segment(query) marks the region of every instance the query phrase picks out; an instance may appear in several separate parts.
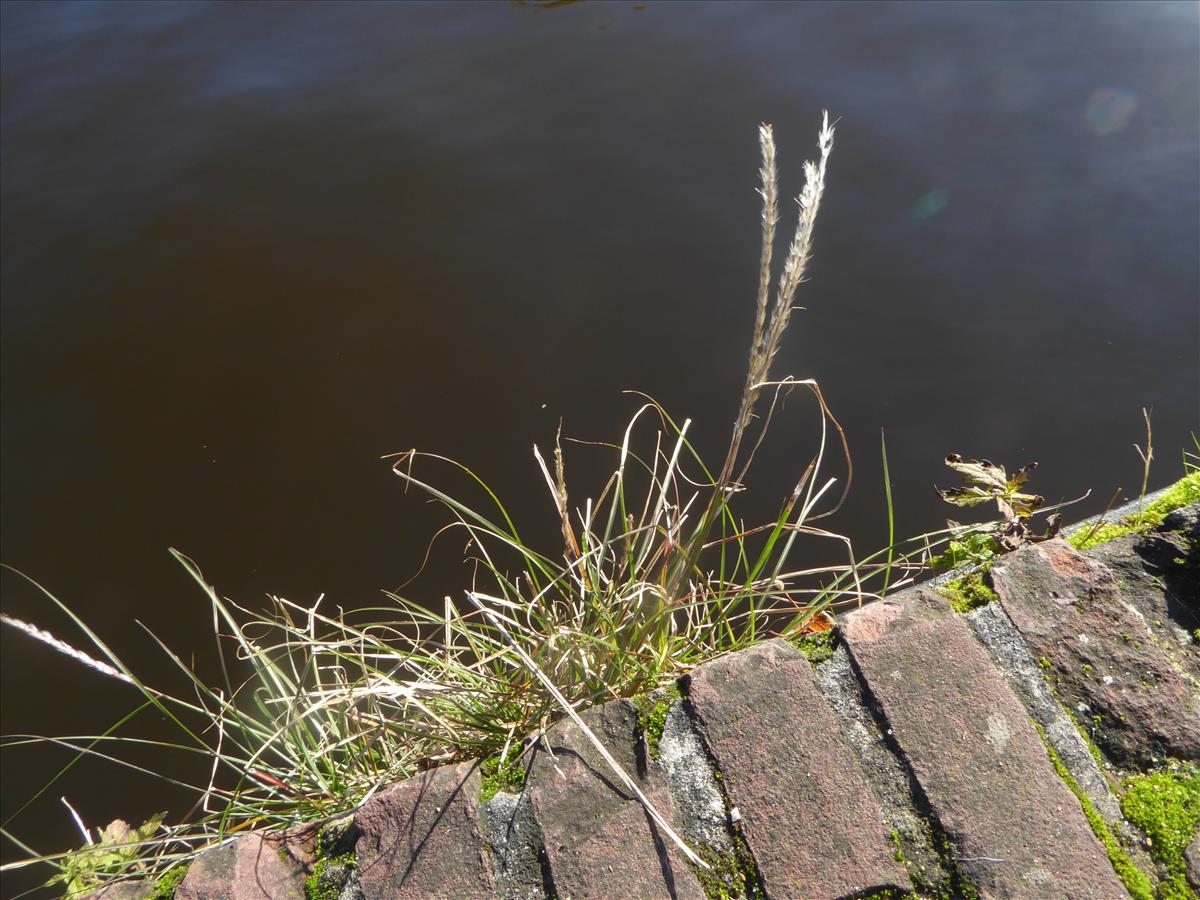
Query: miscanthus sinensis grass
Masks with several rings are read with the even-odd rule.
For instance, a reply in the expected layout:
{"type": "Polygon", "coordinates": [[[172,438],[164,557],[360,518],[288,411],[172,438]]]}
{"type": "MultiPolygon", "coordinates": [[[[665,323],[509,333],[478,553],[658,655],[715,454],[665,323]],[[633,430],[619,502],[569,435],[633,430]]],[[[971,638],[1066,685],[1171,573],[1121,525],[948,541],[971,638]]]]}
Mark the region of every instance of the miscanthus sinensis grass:
{"type": "MultiPolygon", "coordinates": [[[[76,816],[86,848],[49,855],[24,845],[6,820],[1,832],[27,855],[8,869],[41,863],[72,893],[116,879],[160,875],[201,850],[250,828],[284,826],[353,809],[381,786],[433,765],[509,751],[565,715],[574,718],[627,787],[637,788],[577,716],[587,706],[648,691],[703,661],[771,635],[798,635],[825,607],[874,597],[863,583],[881,575],[886,582],[911,557],[892,549],[856,563],[848,541],[816,524],[838,506],[850,484],[850,464],[844,436],[814,380],[772,379],[771,370],[808,267],[835,132],[826,114],[798,201],[798,223],[777,278],[771,265],[779,218],[775,139],[770,125],[761,127],[762,246],[747,375],[725,458],[715,470],[705,465],[690,440],[691,421],[677,422],[650,399],[636,412],[620,441],[610,445],[615,467],[599,495],[577,502],[570,496],[561,441],[548,458],[534,447],[535,464],[557,510],[563,546],[550,552],[527,546],[500,500],[472,470],[449,459],[412,450],[392,458],[396,476],[446,506],[454,527],[466,533],[476,572],[471,589],[434,605],[387,593],[386,605],[348,612],[320,600],[310,606],[275,597],[265,613],[223,599],[191,560],[172,550],[210,601],[221,676],[211,685],[174,651],[154,639],[178,671],[181,688],[145,684],[67,605],[45,590],[46,598],[72,619],[93,650],[87,653],[31,623],[5,617],[3,622],[140,694],[140,705],[103,735],[57,737],[9,735],[6,748],[53,745],[74,754],[59,777],[84,756],[100,757],[179,785],[123,759],[121,750],[147,743],[207,760],[209,776],[204,783],[183,786],[195,796],[190,812],[138,828],[89,828],[76,816]],[[814,396],[820,441],[773,521],[748,529],[731,509],[781,397],[799,386],[814,396]],[[801,537],[833,541],[846,552],[842,564],[807,569],[792,562],[801,537]],[[156,711],[178,726],[174,742],[143,740],[130,731],[139,712],[156,711]],[[438,466],[465,476],[483,501],[472,504],[438,487],[438,466]],[[825,475],[827,452],[840,452],[847,466],[844,479],[825,475]],[[128,845],[112,845],[113,835],[135,836],[128,845]]],[[[692,856],[644,796],[647,812],[692,856]]],[[[18,816],[53,787],[52,782],[20,808],[18,816]]]]}

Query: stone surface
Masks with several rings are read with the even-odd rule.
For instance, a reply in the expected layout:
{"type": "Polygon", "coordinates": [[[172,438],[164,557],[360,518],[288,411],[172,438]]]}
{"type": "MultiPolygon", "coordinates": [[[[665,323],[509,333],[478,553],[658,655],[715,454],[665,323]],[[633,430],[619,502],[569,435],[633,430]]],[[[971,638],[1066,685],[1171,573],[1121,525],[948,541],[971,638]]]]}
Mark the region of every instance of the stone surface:
{"type": "Polygon", "coordinates": [[[1061,699],[1086,724],[1095,728],[1093,739],[1119,764],[1147,767],[1166,755],[1187,759],[1200,759],[1200,701],[1184,675],[1149,630],[1144,616],[1126,600],[1112,571],[1098,560],[1081,555],[1063,540],[1051,540],[1004,556],[993,566],[991,575],[1001,602],[1061,699]]]}
{"type": "Polygon", "coordinates": [[[481,785],[476,763],[465,763],[424,772],[377,794],[358,811],[354,820],[359,832],[355,848],[361,890],[367,898],[481,897],[489,895],[494,885],[484,857],[477,801],[481,785]]]}
{"type": "Polygon", "coordinates": [[[666,717],[659,747],[659,763],[671,791],[684,839],[721,855],[733,854],[734,849],[728,812],[717,775],[708,756],[702,739],[690,720],[683,701],[675,701],[666,717]]]}
{"type": "Polygon", "coordinates": [[[1175,510],[1167,514],[1160,530],[1168,532],[1179,532],[1184,538],[1193,543],[1200,542],[1200,503],[1194,503],[1175,510]]]}
{"type": "MultiPolygon", "coordinates": [[[[704,894],[693,872],[670,840],[656,827],[639,801],[625,787],[575,723],[564,719],[544,736],[550,752],[540,746],[534,752],[527,788],[531,797],[535,817],[541,829],[554,890],[564,900],[582,898],[702,898],[704,894]]],[[[624,770],[639,782],[638,786],[667,820],[673,820],[673,804],[659,771],[646,758],[635,709],[628,701],[614,701],[583,713],[582,718],[624,770]]]]}
{"type": "Polygon", "coordinates": [[[122,882],[106,886],[98,891],[88,895],[80,900],[148,900],[152,897],[154,889],[153,882],[148,881],[144,882],[122,882]]]}
{"type": "Polygon", "coordinates": [[[304,900],[307,853],[298,843],[294,844],[283,835],[268,835],[250,834],[200,854],[192,864],[176,891],[176,900],[304,900]]]}
{"type": "Polygon", "coordinates": [[[893,859],[881,813],[853,750],[842,738],[836,718],[814,684],[811,664],[798,650],[777,639],[705,664],[693,671],[688,692],[701,731],[723,777],[729,799],[740,811],[743,832],[754,856],[767,894],[774,897],[836,898],[889,887],[905,889],[911,886],[903,866],[893,859]]]}
{"type": "MultiPolygon", "coordinates": [[[[1084,793],[1111,826],[1123,825],[1119,804],[1083,737],[1052,692],[1037,662],[1031,655],[1020,634],[999,603],[993,602],[965,616],[978,640],[988,649],[994,663],[1012,689],[1022,701],[1032,718],[1042,727],[1047,740],[1084,793]]],[[[1124,829],[1131,841],[1136,839],[1131,829],[1124,829]]]]}
{"type": "Polygon", "coordinates": [[[481,807],[481,820],[495,884],[494,900],[538,900],[552,895],[541,830],[534,818],[529,792],[515,794],[499,791],[481,807]]]}
{"type": "Polygon", "coordinates": [[[1074,797],[1054,772],[1045,749],[1026,712],[967,628],[942,597],[916,588],[849,614],[842,622],[842,636],[924,797],[949,842],[952,863],[986,897],[1121,897],[1126,895],[1074,797]]]}
{"type": "Polygon", "coordinates": [[[1181,535],[1169,534],[1131,535],[1113,540],[1086,551],[1084,555],[1103,563],[1112,574],[1121,599],[1139,612],[1150,634],[1176,665],[1194,680],[1200,680],[1200,647],[1194,635],[1200,627],[1200,560],[1181,535]]]}
{"type": "Polygon", "coordinates": [[[858,754],[864,772],[880,804],[884,819],[889,826],[903,856],[907,870],[920,896],[948,897],[953,895],[952,880],[940,857],[937,834],[928,817],[919,810],[915,794],[919,789],[886,735],[886,727],[880,727],[867,703],[859,680],[854,672],[845,646],[838,646],[828,661],[816,668],[818,686],[837,715],[843,736],[858,754]]]}
{"type": "Polygon", "coordinates": [[[1200,891],[1200,833],[1198,833],[1189,846],[1185,849],[1184,857],[1186,865],[1187,878],[1193,887],[1200,891]]]}

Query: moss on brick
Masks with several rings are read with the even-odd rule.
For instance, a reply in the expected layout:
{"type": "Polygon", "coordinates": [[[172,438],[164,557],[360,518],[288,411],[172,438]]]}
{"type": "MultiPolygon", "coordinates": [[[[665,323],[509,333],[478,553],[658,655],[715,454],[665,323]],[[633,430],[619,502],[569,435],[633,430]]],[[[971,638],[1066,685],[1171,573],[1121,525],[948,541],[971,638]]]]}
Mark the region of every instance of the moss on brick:
{"type": "Polygon", "coordinates": [[[1068,542],[1078,550],[1084,550],[1129,534],[1149,532],[1161,526],[1167,515],[1177,509],[1200,501],[1200,472],[1190,472],[1166,490],[1163,495],[1143,508],[1140,514],[1136,513],[1118,522],[1107,523],[1096,528],[1083,528],[1068,537],[1068,542]]]}
{"type": "Polygon", "coordinates": [[[481,781],[480,802],[485,803],[493,798],[500,791],[517,794],[523,790],[527,773],[525,767],[519,762],[523,748],[521,744],[512,744],[504,758],[499,753],[480,762],[481,781]]]}
{"type": "Polygon", "coordinates": [[[733,853],[719,853],[711,848],[703,847],[693,847],[697,854],[710,868],[706,870],[697,867],[693,869],[707,897],[711,900],[734,900],[738,898],[762,898],[766,896],[759,873],[748,846],[738,830],[733,833],[733,853]]]}
{"type": "Polygon", "coordinates": [[[1192,764],[1176,763],[1160,771],[1130,777],[1124,781],[1121,808],[1125,817],[1149,838],[1151,856],[1165,868],[1167,876],[1159,885],[1159,900],[1174,900],[1178,898],[1196,898],[1196,894],[1187,884],[1184,876],[1186,869],[1183,852],[1193,839],[1200,824],[1200,768],[1192,764]]]}
{"type": "Polygon", "coordinates": [[[185,863],[174,867],[158,878],[153,887],[149,900],[173,900],[179,885],[183,880],[191,863],[185,863]]]}
{"type": "Polygon", "coordinates": [[[830,659],[837,645],[836,633],[831,630],[806,634],[794,640],[793,644],[806,656],[811,664],[818,665],[830,659]]]}
{"type": "Polygon", "coordinates": [[[983,606],[997,599],[997,595],[987,583],[982,572],[968,573],[944,583],[937,588],[938,592],[947,599],[954,610],[959,613],[966,613],[983,606]]]}
{"type": "Polygon", "coordinates": [[[305,882],[305,900],[337,900],[355,868],[356,858],[352,851],[338,856],[319,858],[314,865],[312,872],[305,882]]]}
{"type": "Polygon", "coordinates": [[[674,704],[681,696],[678,687],[673,685],[668,688],[633,698],[633,703],[638,715],[639,724],[645,737],[648,755],[653,759],[658,760],[661,750],[661,741],[665,726],[666,718],[674,704]]]}

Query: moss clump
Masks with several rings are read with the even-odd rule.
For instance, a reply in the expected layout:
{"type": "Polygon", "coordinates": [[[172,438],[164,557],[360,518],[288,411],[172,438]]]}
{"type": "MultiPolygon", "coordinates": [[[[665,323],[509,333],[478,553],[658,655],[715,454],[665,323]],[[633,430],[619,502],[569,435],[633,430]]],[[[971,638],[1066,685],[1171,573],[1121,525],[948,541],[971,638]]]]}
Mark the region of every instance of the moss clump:
{"type": "Polygon", "coordinates": [[[1193,839],[1200,824],[1200,768],[1190,764],[1177,764],[1163,771],[1129,777],[1125,782],[1121,803],[1122,814],[1149,838],[1151,855],[1167,870],[1167,877],[1159,886],[1159,898],[1196,897],[1196,893],[1189,888],[1184,877],[1186,868],[1183,853],[1193,839]]]}
{"type": "Polygon", "coordinates": [[[707,870],[693,869],[707,897],[711,900],[733,900],[737,898],[762,898],[766,896],[753,858],[741,834],[736,831],[733,835],[733,853],[720,853],[708,847],[693,847],[699,857],[711,867],[707,870]]]}
{"type": "Polygon", "coordinates": [[[966,613],[988,604],[997,599],[997,595],[986,582],[982,573],[975,572],[962,575],[939,586],[938,592],[947,599],[954,610],[959,613],[966,613]]]}
{"type": "Polygon", "coordinates": [[[675,702],[681,697],[678,686],[672,685],[667,689],[636,697],[632,701],[638,714],[639,724],[645,737],[648,754],[653,759],[658,760],[661,750],[661,741],[665,726],[666,718],[675,702]]]}
{"type": "Polygon", "coordinates": [[[1092,529],[1081,529],[1068,537],[1068,542],[1078,550],[1084,550],[1132,533],[1144,533],[1159,527],[1170,512],[1187,505],[1200,501],[1200,472],[1190,472],[1166,490],[1163,495],[1143,508],[1140,514],[1135,514],[1119,522],[1108,523],[1092,529]]]}
{"type": "Polygon", "coordinates": [[[305,881],[305,897],[309,900],[337,900],[351,879],[355,877],[356,859],[354,847],[358,832],[353,815],[347,815],[340,819],[330,821],[319,828],[315,839],[314,853],[316,858],[311,873],[305,881]]]}
{"type": "Polygon", "coordinates": [[[830,659],[837,645],[837,641],[833,630],[809,633],[794,640],[793,644],[806,656],[811,664],[818,665],[830,659]]]}
{"type": "Polygon", "coordinates": [[[892,829],[890,833],[890,837],[893,844],[896,848],[892,855],[895,861],[906,865],[907,869],[906,859],[902,847],[898,830],[892,829]]]}
{"type": "Polygon", "coordinates": [[[1040,724],[1034,723],[1056,772],[1079,802],[1086,818],[1096,836],[1104,846],[1111,865],[1133,900],[1154,900],[1155,894],[1150,878],[1136,865],[1121,846],[1090,799],[1080,787],[1046,737],[1045,733],[1040,724]]]}
{"type": "Polygon", "coordinates": [[[174,867],[156,880],[149,900],[173,900],[178,887],[185,877],[189,867],[190,863],[185,863],[174,867]]]}
{"type": "Polygon", "coordinates": [[[512,744],[503,758],[498,754],[483,760],[480,765],[481,776],[480,803],[486,803],[501,791],[517,794],[522,792],[526,778],[526,768],[519,763],[523,748],[520,744],[512,744]]]}
{"type": "Polygon", "coordinates": [[[352,851],[338,856],[319,858],[314,865],[312,872],[305,882],[305,897],[309,900],[337,900],[355,868],[356,858],[352,851]]]}
{"type": "Polygon", "coordinates": [[[1176,873],[1171,875],[1159,883],[1157,896],[1159,900],[1196,900],[1198,894],[1188,884],[1184,875],[1176,873]]]}

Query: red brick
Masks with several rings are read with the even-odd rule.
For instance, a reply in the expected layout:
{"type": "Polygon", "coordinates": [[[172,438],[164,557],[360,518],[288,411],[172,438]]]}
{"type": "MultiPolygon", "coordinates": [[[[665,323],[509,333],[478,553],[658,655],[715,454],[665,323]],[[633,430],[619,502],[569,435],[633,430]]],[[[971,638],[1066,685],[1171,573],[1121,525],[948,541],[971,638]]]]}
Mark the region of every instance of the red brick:
{"type": "Polygon", "coordinates": [[[814,684],[812,666],[792,645],[776,640],[706,663],[693,672],[688,693],[704,738],[721,771],[728,795],[742,816],[742,830],[757,863],[767,893],[772,897],[835,898],[886,887],[911,888],[903,866],[894,860],[881,812],[853,750],[842,738],[835,715],[814,684]]]}
{"type": "Polygon", "coordinates": [[[942,598],[917,588],[849,614],[842,623],[842,635],[872,697],[879,704],[891,733],[950,845],[953,864],[987,897],[1023,897],[1114,898],[1127,896],[1085,818],[1078,801],[1054,771],[1045,749],[1025,710],[968,629],[942,598]]]}

